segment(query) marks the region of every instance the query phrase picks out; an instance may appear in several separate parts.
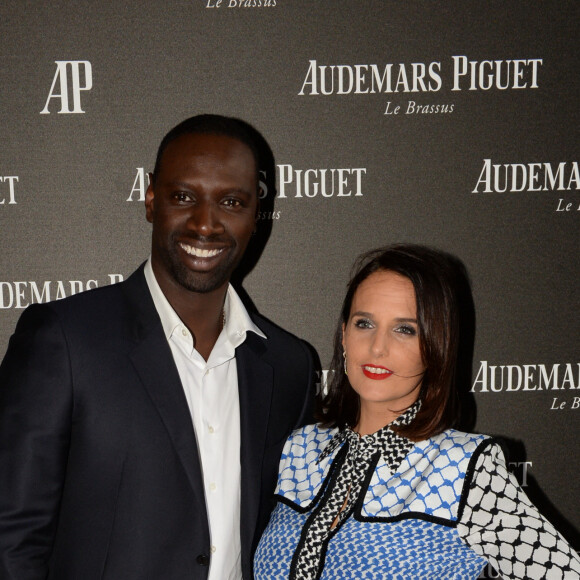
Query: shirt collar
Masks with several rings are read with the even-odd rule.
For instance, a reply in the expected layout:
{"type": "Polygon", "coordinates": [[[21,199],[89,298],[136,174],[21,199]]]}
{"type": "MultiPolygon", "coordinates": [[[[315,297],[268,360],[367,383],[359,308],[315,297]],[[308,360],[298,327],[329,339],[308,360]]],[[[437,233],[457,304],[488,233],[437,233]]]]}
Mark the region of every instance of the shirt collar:
{"type": "MultiPolygon", "coordinates": [[[[247,332],[251,331],[263,338],[268,338],[252,320],[234,288],[229,283],[224,307],[226,335],[235,348],[245,341],[247,332]]],[[[174,331],[184,324],[163,293],[154,275],[151,263],[151,256],[144,266],[144,274],[157,311],[160,317],[165,336],[169,340],[174,331]]]]}

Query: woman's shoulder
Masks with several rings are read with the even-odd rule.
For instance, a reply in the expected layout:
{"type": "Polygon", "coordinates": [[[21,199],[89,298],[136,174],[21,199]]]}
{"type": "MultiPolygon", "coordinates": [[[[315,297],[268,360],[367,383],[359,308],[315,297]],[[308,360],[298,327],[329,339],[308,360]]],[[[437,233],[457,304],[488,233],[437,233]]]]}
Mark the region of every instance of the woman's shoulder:
{"type": "Polygon", "coordinates": [[[325,427],[319,423],[315,423],[311,424],[308,424],[293,431],[291,437],[297,435],[299,436],[303,434],[307,435],[314,434],[323,436],[329,433],[335,434],[339,429],[336,427],[325,427]]]}
{"type": "Polygon", "coordinates": [[[338,428],[332,428],[324,427],[319,424],[309,424],[293,431],[286,442],[282,456],[311,456],[312,454],[319,455],[334,436],[338,432],[338,428]]]}
{"type": "Polygon", "coordinates": [[[453,483],[454,486],[465,477],[470,470],[469,467],[476,459],[489,445],[494,440],[486,435],[469,433],[448,429],[425,440],[416,443],[403,461],[400,469],[404,472],[414,472],[417,476],[421,474],[421,479],[428,479],[434,476],[453,483]]]}
{"type": "Polygon", "coordinates": [[[411,465],[424,465],[425,460],[433,467],[443,469],[447,466],[455,466],[460,472],[464,472],[472,459],[478,455],[493,442],[492,438],[486,435],[463,432],[453,429],[448,429],[416,444],[407,457],[407,462],[411,465]]]}
{"type": "Polygon", "coordinates": [[[434,440],[451,442],[455,444],[463,445],[473,443],[477,445],[483,441],[490,439],[490,436],[484,434],[464,432],[454,429],[448,429],[430,438],[430,439],[434,440]]]}
{"type": "Polygon", "coordinates": [[[340,429],[323,427],[318,424],[310,424],[292,432],[284,447],[280,462],[277,488],[275,493],[286,503],[306,509],[316,497],[332,463],[332,455],[323,458],[321,454],[331,442],[340,429]]]}
{"type": "Polygon", "coordinates": [[[488,435],[464,432],[453,429],[448,429],[440,433],[420,442],[416,446],[417,450],[446,455],[449,453],[461,453],[470,456],[474,453],[481,447],[485,447],[494,440],[488,435]]]}
{"type": "Polygon", "coordinates": [[[375,469],[375,473],[370,483],[373,498],[362,507],[362,516],[369,518],[388,519],[404,517],[435,518],[452,522],[456,521],[463,490],[469,485],[471,469],[474,459],[491,439],[484,435],[472,434],[450,429],[424,440],[417,442],[403,460],[396,471],[391,470],[386,461],[379,461],[375,469]]]}

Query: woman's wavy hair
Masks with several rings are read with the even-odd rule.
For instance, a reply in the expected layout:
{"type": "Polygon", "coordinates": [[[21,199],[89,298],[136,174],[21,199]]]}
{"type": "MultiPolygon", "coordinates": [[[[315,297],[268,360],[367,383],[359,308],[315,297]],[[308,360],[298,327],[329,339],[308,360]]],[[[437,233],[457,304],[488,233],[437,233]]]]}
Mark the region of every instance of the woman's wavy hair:
{"type": "Polygon", "coordinates": [[[421,409],[410,425],[396,428],[398,433],[412,440],[419,441],[430,437],[454,425],[458,418],[458,398],[455,384],[459,333],[459,320],[456,296],[457,260],[448,254],[425,246],[410,244],[399,244],[373,250],[362,255],[355,262],[335,334],[333,358],[331,363],[326,394],[320,393],[316,419],[326,426],[356,426],[360,417],[360,402],[358,394],[353,390],[345,373],[343,363],[342,328],[349,320],[353,298],[360,284],[374,272],[389,271],[395,272],[409,279],[414,287],[416,300],[418,332],[422,360],[426,369],[420,388],[421,409]]]}

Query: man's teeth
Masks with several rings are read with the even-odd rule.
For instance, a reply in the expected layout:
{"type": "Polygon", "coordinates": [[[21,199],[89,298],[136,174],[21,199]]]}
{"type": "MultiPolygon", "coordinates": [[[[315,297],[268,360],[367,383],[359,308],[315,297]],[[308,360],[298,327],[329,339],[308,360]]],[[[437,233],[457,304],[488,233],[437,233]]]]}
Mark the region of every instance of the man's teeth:
{"type": "Polygon", "coordinates": [[[363,368],[369,372],[376,374],[390,374],[393,372],[386,369],[368,366],[364,366],[363,368]]]}
{"type": "Polygon", "coordinates": [[[223,248],[209,250],[205,249],[201,249],[181,243],[180,246],[184,251],[190,255],[200,258],[206,258],[213,257],[217,255],[223,251],[223,248]]]}

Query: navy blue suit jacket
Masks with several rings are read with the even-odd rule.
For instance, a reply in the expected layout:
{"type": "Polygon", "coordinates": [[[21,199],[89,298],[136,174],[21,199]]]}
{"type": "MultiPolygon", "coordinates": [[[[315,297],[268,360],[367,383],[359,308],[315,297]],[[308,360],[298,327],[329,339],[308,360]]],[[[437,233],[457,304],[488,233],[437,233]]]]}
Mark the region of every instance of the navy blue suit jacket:
{"type": "MultiPolygon", "coordinates": [[[[180,379],[141,268],[125,282],[47,304],[30,306],[22,315],[0,369],[0,580],[97,580],[187,580],[207,578],[210,541],[200,463],[193,426],[180,379]]],[[[264,340],[251,331],[236,352],[241,420],[241,536],[244,579],[251,579],[251,557],[269,516],[281,449],[291,429],[310,421],[314,386],[312,359],[306,344],[255,314],[251,317],[268,338],[264,340]]]]}

